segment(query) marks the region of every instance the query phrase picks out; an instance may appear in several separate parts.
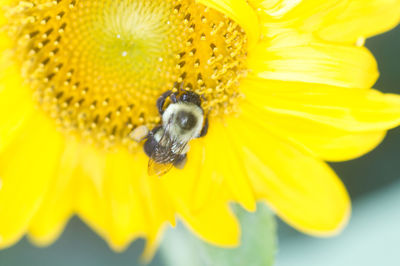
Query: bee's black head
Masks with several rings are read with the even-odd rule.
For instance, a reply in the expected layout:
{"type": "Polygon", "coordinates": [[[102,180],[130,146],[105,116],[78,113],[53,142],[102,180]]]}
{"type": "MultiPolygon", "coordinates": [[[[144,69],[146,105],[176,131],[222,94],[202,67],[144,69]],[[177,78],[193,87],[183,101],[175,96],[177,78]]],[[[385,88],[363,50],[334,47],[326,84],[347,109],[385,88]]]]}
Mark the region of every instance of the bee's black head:
{"type": "Polygon", "coordinates": [[[201,99],[199,95],[195,93],[190,91],[185,91],[180,97],[180,101],[185,102],[193,103],[194,104],[200,107],[201,107],[201,99]]]}

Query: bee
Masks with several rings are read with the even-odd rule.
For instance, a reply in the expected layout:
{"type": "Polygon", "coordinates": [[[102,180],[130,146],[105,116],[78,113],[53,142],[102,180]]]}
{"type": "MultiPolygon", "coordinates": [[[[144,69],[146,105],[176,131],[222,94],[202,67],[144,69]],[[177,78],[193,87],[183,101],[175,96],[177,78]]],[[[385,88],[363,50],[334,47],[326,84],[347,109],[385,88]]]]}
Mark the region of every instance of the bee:
{"type": "Polygon", "coordinates": [[[201,97],[196,93],[189,91],[185,91],[179,95],[171,91],[167,91],[160,96],[156,103],[157,108],[161,117],[161,124],[157,126],[148,133],[144,145],[144,151],[149,158],[148,169],[149,175],[156,175],[160,176],[168,172],[174,166],[182,170],[187,160],[187,153],[189,149],[189,142],[193,139],[202,137],[206,135],[208,130],[208,119],[201,107],[201,97]],[[169,97],[170,103],[164,108],[165,102],[169,97]]]}

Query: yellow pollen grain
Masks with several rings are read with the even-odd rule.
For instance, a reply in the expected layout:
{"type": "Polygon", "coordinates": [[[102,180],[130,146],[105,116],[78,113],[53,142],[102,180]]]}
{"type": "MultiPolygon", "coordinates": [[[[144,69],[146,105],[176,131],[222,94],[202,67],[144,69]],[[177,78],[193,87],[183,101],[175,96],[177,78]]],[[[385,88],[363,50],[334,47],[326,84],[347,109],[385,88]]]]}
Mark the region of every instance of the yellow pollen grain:
{"type": "Polygon", "coordinates": [[[135,145],[130,137],[132,130],[140,126],[153,127],[161,121],[155,103],[158,97],[167,90],[178,92],[189,90],[202,95],[203,100],[202,107],[209,116],[222,116],[236,110],[236,101],[240,98],[239,81],[246,73],[246,35],[239,25],[225,15],[189,0],[121,0],[77,1],[65,0],[52,1],[36,0],[34,1],[21,1],[16,6],[7,7],[7,16],[10,22],[4,28],[15,42],[15,59],[21,64],[21,73],[30,85],[39,107],[47,113],[65,133],[77,135],[90,142],[108,148],[120,143],[135,150],[135,145]]]}

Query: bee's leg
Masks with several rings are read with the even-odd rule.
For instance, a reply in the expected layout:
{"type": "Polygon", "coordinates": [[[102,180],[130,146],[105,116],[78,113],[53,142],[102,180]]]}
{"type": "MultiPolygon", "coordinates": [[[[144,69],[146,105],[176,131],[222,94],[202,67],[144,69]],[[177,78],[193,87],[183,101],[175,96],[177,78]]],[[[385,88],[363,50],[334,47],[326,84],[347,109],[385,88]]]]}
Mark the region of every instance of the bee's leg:
{"type": "Polygon", "coordinates": [[[156,105],[158,110],[160,114],[161,115],[162,115],[164,111],[163,108],[164,104],[166,100],[172,93],[172,92],[173,91],[169,90],[167,91],[160,96],[157,100],[156,105]]]}
{"type": "Polygon", "coordinates": [[[185,154],[181,154],[181,156],[180,154],[176,160],[175,160],[173,164],[176,168],[181,169],[183,169],[187,161],[187,155],[185,154]]]}
{"type": "Polygon", "coordinates": [[[133,130],[131,132],[129,135],[130,138],[137,142],[140,142],[148,137],[149,133],[149,129],[146,126],[142,125],[137,127],[133,130]]]}
{"type": "Polygon", "coordinates": [[[200,133],[199,137],[203,137],[207,134],[209,125],[208,117],[206,117],[205,123],[200,133]]]}

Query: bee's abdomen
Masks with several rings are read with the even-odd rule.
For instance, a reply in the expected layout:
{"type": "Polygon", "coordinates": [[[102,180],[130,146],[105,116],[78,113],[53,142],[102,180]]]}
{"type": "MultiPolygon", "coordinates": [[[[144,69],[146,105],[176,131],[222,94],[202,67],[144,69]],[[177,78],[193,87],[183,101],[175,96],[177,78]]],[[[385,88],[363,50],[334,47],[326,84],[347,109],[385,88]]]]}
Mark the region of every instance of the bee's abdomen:
{"type": "Polygon", "coordinates": [[[156,134],[159,129],[160,131],[161,126],[157,126],[150,132],[146,141],[143,147],[145,152],[148,157],[151,157],[152,154],[158,144],[158,142],[155,138],[155,134],[156,134]]]}
{"type": "Polygon", "coordinates": [[[158,143],[154,138],[151,134],[144,144],[144,150],[147,156],[150,157],[151,157],[152,154],[158,143]]]}

